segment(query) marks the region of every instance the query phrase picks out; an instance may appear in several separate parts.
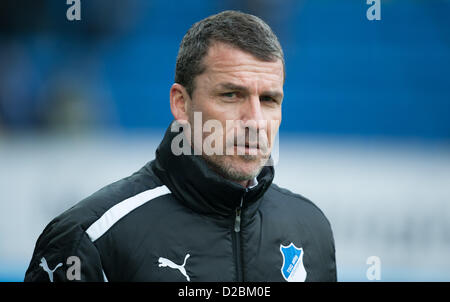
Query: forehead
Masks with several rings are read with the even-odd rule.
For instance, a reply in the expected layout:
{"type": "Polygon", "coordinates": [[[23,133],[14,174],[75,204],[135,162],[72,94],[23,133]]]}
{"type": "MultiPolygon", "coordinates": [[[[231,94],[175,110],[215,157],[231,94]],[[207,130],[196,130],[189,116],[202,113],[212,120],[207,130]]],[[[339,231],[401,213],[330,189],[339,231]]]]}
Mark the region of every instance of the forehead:
{"type": "Polygon", "coordinates": [[[236,80],[241,84],[251,84],[258,82],[261,84],[267,84],[271,86],[282,86],[284,81],[283,64],[279,58],[274,61],[263,61],[255,57],[251,54],[243,51],[231,45],[218,42],[214,42],[209,48],[203,62],[206,68],[205,73],[211,81],[232,80],[236,80]]]}

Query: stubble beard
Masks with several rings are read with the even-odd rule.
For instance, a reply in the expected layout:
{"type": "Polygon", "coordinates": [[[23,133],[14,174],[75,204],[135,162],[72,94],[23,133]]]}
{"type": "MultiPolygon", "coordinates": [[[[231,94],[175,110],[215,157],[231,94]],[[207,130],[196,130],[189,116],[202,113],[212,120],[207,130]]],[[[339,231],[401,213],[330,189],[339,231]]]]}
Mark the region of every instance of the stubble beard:
{"type": "Polygon", "coordinates": [[[255,155],[239,155],[239,161],[248,163],[253,162],[256,167],[250,171],[244,171],[241,169],[239,169],[239,163],[232,158],[234,156],[220,155],[203,155],[202,156],[211,169],[223,177],[227,179],[232,181],[239,182],[250,180],[255,178],[260,172],[264,166],[268,159],[268,158],[255,155]]]}

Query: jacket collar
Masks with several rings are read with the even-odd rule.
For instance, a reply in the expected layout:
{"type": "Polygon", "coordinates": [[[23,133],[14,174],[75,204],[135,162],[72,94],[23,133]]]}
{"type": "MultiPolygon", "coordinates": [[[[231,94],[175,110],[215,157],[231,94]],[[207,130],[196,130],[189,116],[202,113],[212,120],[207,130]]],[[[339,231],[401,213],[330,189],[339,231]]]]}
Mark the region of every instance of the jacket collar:
{"type": "Polygon", "coordinates": [[[242,203],[243,208],[249,208],[256,210],[258,206],[249,206],[256,203],[264,194],[271,184],[274,177],[274,170],[273,166],[265,166],[255,180],[253,180],[247,189],[238,184],[224,178],[209,168],[207,164],[200,155],[174,155],[171,149],[171,144],[174,137],[180,133],[171,131],[171,127],[169,126],[162,141],[156,151],[156,158],[151,164],[153,170],[158,177],[170,190],[175,197],[187,206],[197,212],[204,214],[218,214],[222,216],[229,216],[242,203]]]}

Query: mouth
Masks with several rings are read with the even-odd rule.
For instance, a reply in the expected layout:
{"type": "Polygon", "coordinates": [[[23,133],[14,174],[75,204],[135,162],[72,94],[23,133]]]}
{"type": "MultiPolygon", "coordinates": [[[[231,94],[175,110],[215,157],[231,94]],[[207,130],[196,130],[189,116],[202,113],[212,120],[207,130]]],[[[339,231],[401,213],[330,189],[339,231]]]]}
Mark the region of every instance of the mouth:
{"type": "Polygon", "coordinates": [[[235,145],[236,146],[238,147],[253,148],[259,149],[260,147],[258,142],[246,142],[242,144],[236,142],[235,145]]]}
{"type": "Polygon", "coordinates": [[[259,145],[256,141],[255,143],[246,143],[245,142],[244,147],[248,148],[252,148],[259,149],[259,145]]]}
{"type": "Polygon", "coordinates": [[[236,150],[238,155],[255,155],[259,154],[260,148],[258,143],[246,143],[244,144],[235,144],[234,146],[236,150]]]}
{"type": "Polygon", "coordinates": [[[235,137],[234,140],[229,141],[230,145],[229,146],[234,149],[234,154],[241,155],[264,155],[268,152],[269,148],[267,140],[265,137],[260,136],[256,139],[253,139],[247,135],[244,137],[235,137]]]}

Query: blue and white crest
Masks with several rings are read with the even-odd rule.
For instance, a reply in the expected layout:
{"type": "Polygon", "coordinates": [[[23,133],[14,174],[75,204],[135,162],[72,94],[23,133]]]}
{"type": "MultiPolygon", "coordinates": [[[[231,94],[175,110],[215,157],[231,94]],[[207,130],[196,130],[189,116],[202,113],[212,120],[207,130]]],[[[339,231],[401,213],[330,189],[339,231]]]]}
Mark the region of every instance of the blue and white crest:
{"type": "Polygon", "coordinates": [[[283,257],[283,263],[281,269],[282,275],[286,281],[291,282],[304,282],[307,274],[303,264],[303,255],[304,253],[302,248],[297,248],[292,242],[287,246],[280,245],[280,251],[283,257]]]}

